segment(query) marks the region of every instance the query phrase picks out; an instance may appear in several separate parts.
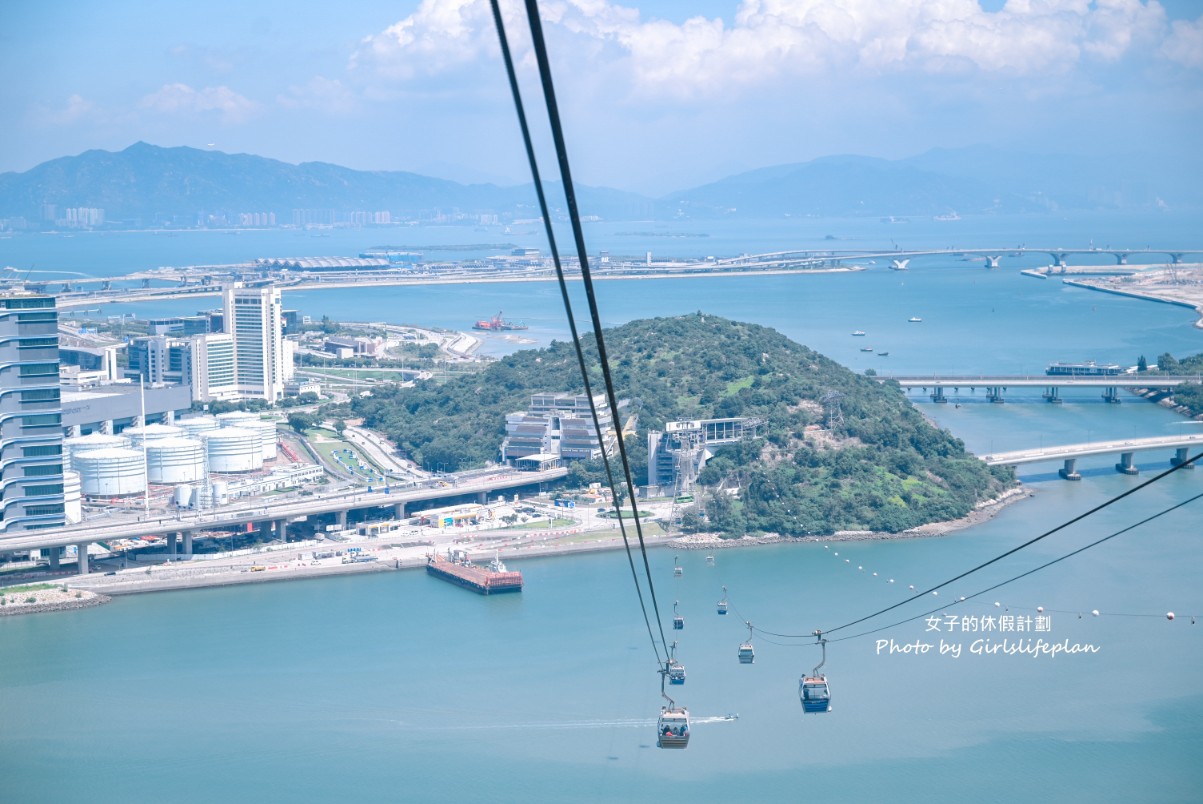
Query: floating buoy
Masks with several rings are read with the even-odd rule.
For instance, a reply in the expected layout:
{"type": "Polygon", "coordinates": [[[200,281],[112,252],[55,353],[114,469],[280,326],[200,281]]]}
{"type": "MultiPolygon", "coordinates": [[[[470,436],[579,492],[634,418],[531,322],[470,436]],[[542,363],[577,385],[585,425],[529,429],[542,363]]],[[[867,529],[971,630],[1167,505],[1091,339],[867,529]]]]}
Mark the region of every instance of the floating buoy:
{"type": "Polygon", "coordinates": [[[1091,611],[1092,615],[1093,616],[1097,617],[1101,615],[1100,614],[1099,610],[1095,609],[1091,611]]]}
{"type": "Polygon", "coordinates": [[[1044,607],[1042,606],[1038,606],[1037,609],[1038,613],[1043,613],[1044,609],[1044,607]]]}
{"type": "Polygon", "coordinates": [[[1168,620],[1172,621],[1175,617],[1174,613],[1171,611],[1172,612],[1167,612],[1166,616],[1168,620]]]}
{"type": "Polygon", "coordinates": [[[938,596],[938,591],[932,591],[932,595],[934,596],[938,596]]]}
{"type": "Polygon", "coordinates": [[[891,577],[888,581],[888,583],[893,583],[896,581],[892,578],[891,577]]]}
{"type": "Polygon", "coordinates": [[[915,588],[915,586],[913,585],[909,585],[908,588],[913,591],[915,588]]]}
{"type": "Polygon", "coordinates": [[[839,551],[835,552],[834,551],[833,555],[838,557],[839,553],[837,552],[839,551]]]}
{"type": "Polygon", "coordinates": [[[828,545],[824,545],[824,549],[830,549],[830,546],[828,545]]]}
{"type": "Polygon", "coordinates": [[[877,572],[873,572],[872,575],[877,578],[878,574],[877,572]]]}
{"type": "Polygon", "coordinates": [[[850,560],[849,559],[845,559],[845,563],[850,563],[850,560]]]}
{"type": "Polygon", "coordinates": [[[963,602],[967,599],[966,598],[965,596],[961,596],[960,598],[959,596],[959,602],[963,602]]]}
{"type": "Polygon", "coordinates": [[[996,608],[1001,607],[1001,606],[1000,602],[996,601],[995,600],[994,605],[996,608]]]}
{"type": "Polygon", "coordinates": [[[858,565],[858,571],[863,571],[863,566],[858,565]]]}

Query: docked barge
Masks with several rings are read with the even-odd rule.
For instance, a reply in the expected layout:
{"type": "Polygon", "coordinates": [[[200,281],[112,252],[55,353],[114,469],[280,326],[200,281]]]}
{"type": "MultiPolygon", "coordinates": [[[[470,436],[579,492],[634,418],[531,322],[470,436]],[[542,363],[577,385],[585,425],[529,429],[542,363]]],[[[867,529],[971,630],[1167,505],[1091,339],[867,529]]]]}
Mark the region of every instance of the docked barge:
{"type": "Polygon", "coordinates": [[[518,571],[508,571],[499,558],[495,558],[485,567],[474,565],[465,552],[456,550],[448,556],[432,555],[428,558],[427,569],[428,574],[484,595],[512,592],[521,592],[523,584],[522,574],[518,571]]]}

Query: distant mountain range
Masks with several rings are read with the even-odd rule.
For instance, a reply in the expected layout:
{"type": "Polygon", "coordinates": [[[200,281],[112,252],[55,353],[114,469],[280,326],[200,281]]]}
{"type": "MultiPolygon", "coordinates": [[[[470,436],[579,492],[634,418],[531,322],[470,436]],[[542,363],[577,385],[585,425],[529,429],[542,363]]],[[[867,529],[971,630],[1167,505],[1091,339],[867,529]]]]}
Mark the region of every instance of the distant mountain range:
{"type": "MultiPolygon", "coordinates": [[[[578,186],[582,214],[613,220],[737,217],[976,214],[1076,210],[1128,210],[1203,206],[1203,189],[1191,179],[1193,171],[1138,163],[1134,160],[1101,160],[1073,155],[1038,156],[980,147],[933,151],[901,161],[842,155],[754,170],[656,199],[614,189],[578,186]]],[[[52,228],[69,208],[103,208],[106,224],[133,226],[235,224],[243,213],[274,213],[277,224],[350,220],[353,213],[391,212],[393,220],[495,214],[500,221],[538,217],[532,185],[464,184],[406,172],[358,171],[326,163],[290,164],[262,157],[180,147],[164,148],[139,142],[117,153],[98,150],[46,162],[26,172],[0,174],[0,218],[13,227],[52,228]]]]}

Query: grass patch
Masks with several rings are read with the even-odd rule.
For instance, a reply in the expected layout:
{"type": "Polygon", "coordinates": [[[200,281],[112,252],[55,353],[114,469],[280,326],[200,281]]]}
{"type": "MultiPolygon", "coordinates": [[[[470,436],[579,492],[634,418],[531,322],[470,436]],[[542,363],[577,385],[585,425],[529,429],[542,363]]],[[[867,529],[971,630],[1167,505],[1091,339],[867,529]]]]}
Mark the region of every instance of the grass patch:
{"type": "Polygon", "coordinates": [[[0,594],[7,595],[23,594],[31,592],[54,590],[60,589],[60,585],[45,583],[38,583],[19,586],[6,587],[0,588],[0,594]]]}
{"type": "Polygon", "coordinates": [[[741,390],[749,388],[754,384],[755,376],[748,376],[728,383],[725,391],[724,396],[732,396],[736,394],[741,390]]]}

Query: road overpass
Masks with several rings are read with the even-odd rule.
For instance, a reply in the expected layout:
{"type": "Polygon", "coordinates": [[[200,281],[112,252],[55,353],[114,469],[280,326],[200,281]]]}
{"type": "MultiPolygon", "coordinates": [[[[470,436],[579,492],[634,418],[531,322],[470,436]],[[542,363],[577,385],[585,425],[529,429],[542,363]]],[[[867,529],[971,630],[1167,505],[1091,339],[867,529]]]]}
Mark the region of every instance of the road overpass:
{"type": "MultiPolygon", "coordinates": [[[[1133,461],[1135,452],[1159,449],[1175,449],[1175,455],[1170,462],[1174,467],[1190,460],[1188,453],[1194,448],[1198,455],[1203,446],[1203,433],[1189,435],[1157,437],[1083,443],[997,453],[979,457],[989,466],[1014,466],[1047,461],[1064,460],[1064,465],[1059,471],[1060,476],[1068,480],[1080,480],[1080,475],[1076,470],[1076,459],[1090,456],[1120,454],[1121,459],[1115,466],[1116,470],[1124,474],[1134,475],[1138,473],[1133,461]]],[[[1189,463],[1186,468],[1194,469],[1194,463],[1189,463]]]]}
{"type": "Polygon", "coordinates": [[[978,387],[984,389],[989,402],[1004,403],[1004,394],[1011,388],[1044,388],[1044,398],[1051,403],[1061,403],[1059,391],[1066,388],[1102,388],[1104,401],[1119,403],[1118,388],[1168,390],[1184,384],[1203,384],[1203,375],[1166,375],[1137,372],[1110,376],[1049,375],[965,376],[927,375],[894,376],[878,375],[875,379],[895,382],[908,391],[918,389],[926,393],[930,387],[932,402],[947,403],[946,391],[951,389],[958,394],[963,387],[975,393],[978,387]]]}
{"type": "MultiPolygon", "coordinates": [[[[434,481],[429,485],[384,491],[352,492],[275,501],[258,500],[253,504],[231,505],[207,510],[181,512],[179,516],[127,515],[111,520],[91,519],[75,525],[0,536],[0,554],[77,545],[80,557],[80,574],[87,574],[87,545],[96,542],[152,536],[166,536],[169,554],[175,555],[177,536],[182,537],[184,554],[190,554],[193,534],[202,530],[220,530],[258,524],[261,532],[284,534],[287,523],[307,517],[334,513],[345,526],[347,511],[388,506],[397,518],[405,517],[406,507],[415,503],[473,495],[483,503],[491,492],[540,484],[561,479],[567,475],[567,468],[558,468],[536,472],[507,472],[471,479],[434,481]]],[[[52,567],[58,562],[56,549],[52,559],[52,567]]]]}

